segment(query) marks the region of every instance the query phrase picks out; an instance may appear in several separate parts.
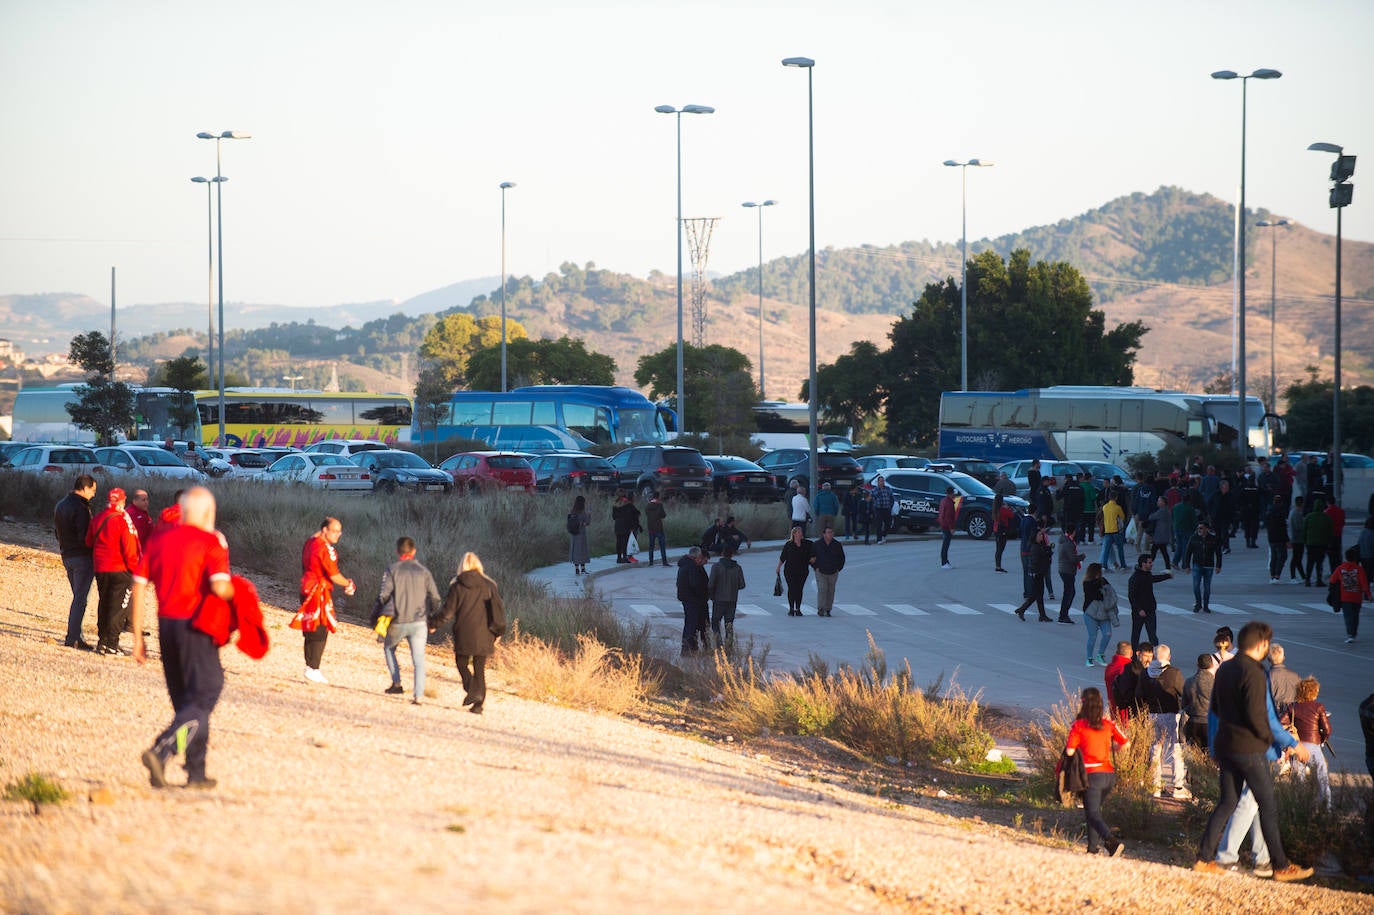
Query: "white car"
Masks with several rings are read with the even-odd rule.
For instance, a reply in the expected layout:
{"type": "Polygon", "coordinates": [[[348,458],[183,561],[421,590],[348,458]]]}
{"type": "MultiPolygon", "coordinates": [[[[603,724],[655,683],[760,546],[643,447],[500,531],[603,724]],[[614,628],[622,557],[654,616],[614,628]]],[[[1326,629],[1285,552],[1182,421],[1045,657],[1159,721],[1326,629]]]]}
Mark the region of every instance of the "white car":
{"type": "Polygon", "coordinates": [[[93,450],[84,446],[56,445],[35,445],[11,454],[6,469],[19,472],[63,474],[73,478],[81,474],[88,474],[100,479],[106,475],[107,471],[93,450]]]}
{"type": "Polygon", "coordinates": [[[268,482],[286,482],[304,484],[332,491],[371,493],[373,485],[370,473],[340,455],[302,452],[281,457],[253,479],[268,482]]]}
{"type": "Polygon", "coordinates": [[[358,439],[326,439],[308,445],[304,450],[308,453],[335,454],[348,457],[370,450],[390,450],[390,446],[386,443],[374,440],[358,439]]]}
{"type": "Polygon", "coordinates": [[[150,476],[195,481],[201,481],[207,477],[204,473],[187,465],[173,453],[157,446],[126,446],[98,448],[95,453],[100,462],[112,471],[137,476],[150,476]]]}
{"type": "Polygon", "coordinates": [[[200,450],[209,464],[209,473],[213,476],[227,475],[237,478],[257,476],[267,469],[280,455],[276,454],[266,454],[255,449],[243,448],[206,448],[200,450]]]}
{"type": "Polygon", "coordinates": [[[906,455],[881,454],[879,455],[867,455],[855,458],[862,468],[864,485],[871,485],[877,476],[891,470],[913,470],[925,468],[932,463],[928,458],[906,455]]]}

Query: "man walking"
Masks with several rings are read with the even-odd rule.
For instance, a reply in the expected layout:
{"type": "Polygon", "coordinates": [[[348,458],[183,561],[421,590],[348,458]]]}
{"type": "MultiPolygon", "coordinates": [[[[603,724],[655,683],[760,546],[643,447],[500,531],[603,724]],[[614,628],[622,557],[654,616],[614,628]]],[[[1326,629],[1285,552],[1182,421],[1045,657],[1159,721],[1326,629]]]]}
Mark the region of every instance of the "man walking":
{"type": "Polygon", "coordinates": [[[834,537],[833,527],[828,526],[823,529],[821,538],[814,543],[814,554],[812,559],[817,581],[817,599],[818,617],[831,617],[838,574],[845,566],[845,553],[842,543],[834,537]]]}
{"type": "Polygon", "coordinates": [[[218,647],[212,636],[192,626],[192,618],[205,596],[212,594],[226,602],[234,597],[227,543],[215,529],[215,499],[208,489],[196,486],[184,493],[180,501],[181,523],[154,536],[136,577],[132,605],[133,657],[141,665],[147,662],[142,630],[142,616],[149,585],[156,594],[160,651],[165,678],[174,712],[173,720],[141,756],[153,788],[166,787],[165,764],[174,754],[184,753],[189,789],[213,789],[217,781],[205,775],[210,716],[220,696],[224,680],[218,647]]]}
{"type": "MultiPolygon", "coordinates": [[[[1203,834],[1194,870],[1201,873],[1222,874],[1226,872],[1215,861],[1225,824],[1235,810],[1243,787],[1249,787],[1258,805],[1261,828],[1274,870],[1274,879],[1285,883],[1310,878],[1313,868],[1294,865],[1285,856],[1278,825],[1278,813],[1267,755],[1272,740],[1268,717],[1269,690],[1261,660],[1267,655],[1273,635],[1271,627],[1262,621],[1251,621],[1241,628],[1238,639],[1240,653],[1218,669],[1213,686],[1212,709],[1218,721],[1212,749],[1220,771],[1220,797],[1203,834]]],[[[1310,754],[1300,743],[1293,752],[1304,763],[1310,754]]]]}
{"type": "Polygon", "coordinates": [[[1162,575],[1154,575],[1152,571],[1153,559],[1148,555],[1137,556],[1137,565],[1128,582],[1128,600],[1131,606],[1132,626],[1131,644],[1139,644],[1142,628],[1148,635],[1150,645],[1159,645],[1156,628],[1157,622],[1157,601],[1153,590],[1154,584],[1172,578],[1172,573],[1168,571],[1162,575]]]}
{"type": "Polygon", "coordinates": [[[1187,771],[1179,728],[1185,683],[1181,670],[1171,664],[1171,650],[1168,645],[1160,644],[1155,651],[1155,657],[1146,674],[1137,684],[1138,693],[1152,716],[1154,737],[1151,749],[1151,773],[1153,796],[1157,798],[1162,794],[1163,759],[1167,754],[1170,758],[1173,789],[1172,796],[1175,800],[1189,800],[1193,796],[1186,786],[1187,771]]]}
{"type": "Polygon", "coordinates": [[[425,688],[425,646],[427,642],[429,615],[438,613],[441,600],[433,576],[426,567],[416,560],[416,545],[412,537],[402,536],[396,542],[397,560],[383,574],[377,600],[379,615],[392,617],[383,640],[384,659],[392,682],[384,693],[396,695],[403,693],[396,650],[402,640],[408,643],[413,665],[413,687],[412,704],[419,704],[425,688]]]}
{"type": "Polygon", "coordinates": [[[87,534],[87,545],[91,547],[98,597],[98,641],[95,653],[102,655],[124,655],[118,641],[126,625],[134,572],[138,568],[141,551],[138,535],[132,520],[125,510],[126,492],[116,487],[108,492],[108,508],[91,521],[87,534]]]}
{"type": "Polygon", "coordinates": [[[819,529],[823,531],[827,527],[833,528],[836,517],[839,513],[840,507],[838,498],[831,490],[830,482],[823,482],[816,498],[816,513],[819,529]]]}
{"type": "Polygon", "coordinates": [[[791,501],[791,527],[800,527],[805,537],[808,524],[812,518],[806,485],[798,483],[797,490],[791,501]]]}
{"type": "Polygon", "coordinates": [[[1061,604],[1057,623],[1074,624],[1069,615],[1069,611],[1076,593],[1075,584],[1079,564],[1085,559],[1085,555],[1079,552],[1075,538],[1076,526],[1073,522],[1067,522],[1057,546],[1056,557],[1057,571],[1061,579],[1062,589],[1061,604]]]}
{"type": "Polygon", "coordinates": [[[1205,519],[1199,521],[1197,528],[1188,545],[1184,566],[1191,566],[1195,603],[1193,613],[1203,612],[1210,613],[1210,596],[1213,573],[1220,573],[1222,566],[1222,552],[1221,543],[1205,519]]]}
{"type": "Polygon", "coordinates": [[[90,502],[97,490],[95,478],[82,473],[76,478],[73,490],[55,505],[53,521],[54,533],[72,594],[64,645],[90,652],[94,647],[80,638],[91,587],[95,576],[92,550],[85,542],[92,518],[90,502]]]}
{"type": "Polygon", "coordinates": [[[338,518],[326,517],[321,524],[320,529],[305,542],[302,551],[302,577],[300,583],[301,608],[291,622],[291,627],[302,631],[305,665],[304,678],[312,682],[322,684],[328,683],[320,668],[329,633],[337,628],[332,595],[334,586],[343,586],[345,595],[352,596],[355,592],[354,582],[339,572],[336,547],[342,533],[342,525],[338,518]]]}
{"type": "MultiPolygon", "coordinates": [[[[894,503],[894,492],[886,485],[884,476],[879,475],[875,479],[870,504],[871,513],[873,520],[876,524],[876,544],[884,544],[891,521],[891,514],[894,503]]],[[[867,542],[867,534],[864,541],[867,542]]]]}
{"type": "Polygon", "coordinates": [[[126,507],[126,511],[132,520],[142,548],[146,548],[148,540],[155,527],[153,519],[149,511],[149,494],[144,490],[138,489],[130,496],[126,507]]]}
{"type": "Polygon", "coordinates": [[[645,507],[644,515],[648,537],[648,544],[647,548],[649,557],[648,564],[651,568],[654,564],[654,551],[656,543],[659,550],[662,566],[667,567],[665,526],[666,510],[657,491],[651,497],[645,507]]]}
{"type": "Polygon", "coordinates": [[[718,649],[728,649],[734,646],[734,631],[733,627],[737,605],[738,594],[746,585],[742,568],[734,558],[736,547],[734,543],[728,541],[724,547],[722,558],[713,566],[708,579],[707,591],[712,603],[710,626],[718,649]]]}
{"type": "Polygon", "coordinates": [[[949,549],[956,525],[960,498],[956,494],[954,486],[947,486],[945,494],[938,507],[937,518],[942,537],[941,556],[941,569],[950,571],[953,567],[949,560],[949,549]]]}
{"type": "Polygon", "coordinates": [[[709,594],[709,583],[707,574],[703,568],[707,560],[699,546],[693,546],[679,559],[676,583],[677,597],[683,606],[684,620],[681,641],[681,654],[689,657],[697,652],[697,632],[705,628],[709,594]]]}
{"type": "Polygon", "coordinates": [[[1287,511],[1281,496],[1276,494],[1272,498],[1272,503],[1265,520],[1266,533],[1269,550],[1269,581],[1271,585],[1281,584],[1281,578],[1288,554],[1288,536],[1287,511]]]}
{"type": "Polygon", "coordinates": [[[1099,560],[1104,570],[1111,568],[1111,555],[1114,545],[1117,553],[1117,558],[1114,568],[1118,570],[1125,570],[1124,553],[1124,531],[1126,523],[1124,509],[1116,499],[1108,498],[1103,502],[1101,513],[1102,548],[1099,560]]]}

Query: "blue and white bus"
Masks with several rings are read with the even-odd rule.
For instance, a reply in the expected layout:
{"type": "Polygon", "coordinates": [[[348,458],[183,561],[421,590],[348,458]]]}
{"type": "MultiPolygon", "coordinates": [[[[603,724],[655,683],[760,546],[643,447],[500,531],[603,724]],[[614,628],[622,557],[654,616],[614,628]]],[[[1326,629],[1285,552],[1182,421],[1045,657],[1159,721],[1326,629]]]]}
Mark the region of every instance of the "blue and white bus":
{"type": "Polygon", "coordinates": [[[485,441],[492,449],[517,450],[582,448],[609,443],[628,445],[663,443],[668,437],[664,417],[672,412],[656,406],[638,391],[618,386],[575,385],[539,385],[516,388],[508,392],[458,391],[440,411],[437,421],[415,422],[412,437],[414,442],[428,442],[460,437],[485,441]]]}
{"type": "MultiPolygon", "coordinates": [[[[14,406],[11,436],[14,441],[68,444],[90,444],[95,442],[95,432],[75,426],[66,409],[67,405],[76,403],[79,397],[77,392],[85,383],[62,384],[46,388],[25,388],[17,394],[14,406]]],[[[134,425],[124,432],[130,440],[161,442],[169,436],[179,439],[200,438],[199,424],[194,417],[194,410],[183,408],[183,412],[189,420],[189,425],[178,423],[173,417],[177,392],[172,388],[132,386],[135,402],[134,425]]]]}
{"type": "MultiPolygon", "coordinates": [[[[1213,443],[1233,446],[1237,436],[1239,405],[1235,396],[1192,394],[1139,387],[1053,386],[1012,392],[944,392],[940,400],[939,455],[979,458],[999,463],[1030,458],[1122,462],[1126,456],[1146,452],[1153,454],[1168,445],[1213,443]]],[[[1266,419],[1277,418],[1267,413],[1259,398],[1251,396],[1246,401],[1247,442],[1255,456],[1267,454],[1266,419]]]]}

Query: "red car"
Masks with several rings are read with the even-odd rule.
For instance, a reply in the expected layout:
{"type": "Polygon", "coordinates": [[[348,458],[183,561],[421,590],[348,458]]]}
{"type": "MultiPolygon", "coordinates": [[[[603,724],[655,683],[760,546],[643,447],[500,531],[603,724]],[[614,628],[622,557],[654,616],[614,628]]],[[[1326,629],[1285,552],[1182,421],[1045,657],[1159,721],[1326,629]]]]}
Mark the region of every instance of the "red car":
{"type": "Polygon", "coordinates": [[[488,451],[477,451],[456,454],[444,461],[438,467],[452,475],[457,490],[473,494],[491,490],[513,490],[533,493],[535,489],[535,472],[523,453],[488,451]]]}

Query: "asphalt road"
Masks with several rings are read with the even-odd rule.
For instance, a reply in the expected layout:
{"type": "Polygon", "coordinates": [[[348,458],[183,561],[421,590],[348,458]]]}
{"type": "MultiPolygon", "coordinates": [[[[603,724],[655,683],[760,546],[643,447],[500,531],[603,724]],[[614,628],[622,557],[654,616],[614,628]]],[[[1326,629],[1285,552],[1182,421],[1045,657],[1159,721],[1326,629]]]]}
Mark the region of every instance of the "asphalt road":
{"type": "MultiPolygon", "coordinates": [[[[833,617],[816,617],[814,577],[807,584],[805,617],[789,619],[785,599],[771,596],[779,544],[759,545],[739,557],[748,584],[741,596],[735,635],[769,648],[768,665],[775,669],[799,669],[813,653],[832,665],[862,663],[870,632],[892,667],[908,658],[917,684],[953,678],[965,692],[982,691],[986,703],[1029,711],[1044,710],[1086,686],[1103,686],[1103,669],[1085,667],[1086,631],[1081,622],[1081,594],[1073,604],[1074,625],[1035,622],[1034,607],[1022,623],[1011,612],[1021,601],[1019,554],[1013,542],[1003,559],[1009,574],[994,573],[992,541],[972,541],[960,534],[951,547],[952,571],[939,568],[939,539],[927,536],[892,540],[881,546],[846,543],[847,564],[839,579],[833,617]]],[[[1187,677],[1195,671],[1197,654],[1211,651],[1215,628],[1226,624],[1236,631],[1252,617],[1268,621],[1287,653],[1287,665],[1300,674],[1317,676],[1333,726],[1334,767],[1364,773],[1364,743],[1358,720],[1358,704],[1374,690],[1374,606],[1367,607],[1359,642],[1346,646],[1342,618],[1324,605],[1325,588],[1268,584],[1266,545],[1247,550],[1239,539],[1213,581],[1211,614],[1195,614],[1189,573],[1155,586],[1160,609],[1157,633],[1187,677]]],[[[598,592],[625,618],[647,621],[670,653],[680,642],[682,611],[675,598],[675,567],[616,566],[612,557],[593,560],[591,578],[573,576],[567,564],[536,573],[562,593],[598,592]]],[[[1121,596],[1123,626],[1114,632],[1112,641],[1130,638],[1125,572],[1110,575],[1121,596]]],[[[1083,545],[1093,561],[1101,543],[1083,545]]],[[[1058,616],[1058,600],[1046,603],[1049,615],[1058,616]]],[[[1127,563],[1134,564],[1135,550],[1126,545],[1127,563]]],[[[674,564],[683,551],[679,547],[668,554],[674,564]]]]}

